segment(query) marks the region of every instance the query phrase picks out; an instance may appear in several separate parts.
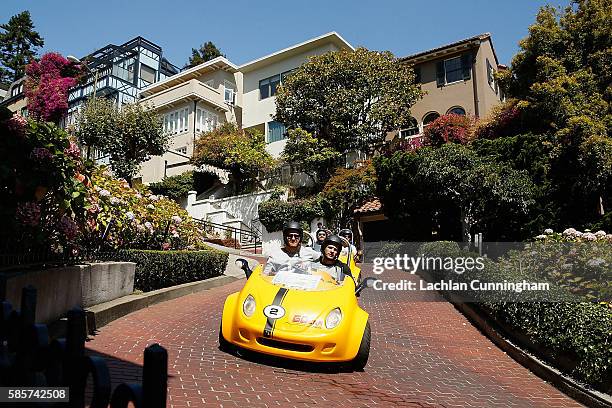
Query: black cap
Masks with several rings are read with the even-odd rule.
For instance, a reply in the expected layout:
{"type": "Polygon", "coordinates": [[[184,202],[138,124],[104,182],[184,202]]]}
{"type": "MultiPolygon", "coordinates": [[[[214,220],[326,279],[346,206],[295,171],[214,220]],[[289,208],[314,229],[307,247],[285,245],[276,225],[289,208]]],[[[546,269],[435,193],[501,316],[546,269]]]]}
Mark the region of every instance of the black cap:
{"type": "Polygon", "coordinates": [[[300,223],[295,221],[286,221],[283,226],[283,240],[286,246],[288,243],[287,236],[289,232],[293,231],[298,233],[300,236],[300,242],[302,241],[303,237],[303,229],[300,223]]]}

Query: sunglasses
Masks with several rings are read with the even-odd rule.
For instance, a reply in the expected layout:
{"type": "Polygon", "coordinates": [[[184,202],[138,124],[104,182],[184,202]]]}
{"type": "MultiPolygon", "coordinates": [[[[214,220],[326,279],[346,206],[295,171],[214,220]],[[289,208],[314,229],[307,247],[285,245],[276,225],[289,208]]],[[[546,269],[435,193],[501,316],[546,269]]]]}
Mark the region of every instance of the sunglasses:
{"type": "Polygon", "coordinates": [[[290,239],[300,239],[300,235],[298,234],[287,234],[287,238],[290,239]]]}

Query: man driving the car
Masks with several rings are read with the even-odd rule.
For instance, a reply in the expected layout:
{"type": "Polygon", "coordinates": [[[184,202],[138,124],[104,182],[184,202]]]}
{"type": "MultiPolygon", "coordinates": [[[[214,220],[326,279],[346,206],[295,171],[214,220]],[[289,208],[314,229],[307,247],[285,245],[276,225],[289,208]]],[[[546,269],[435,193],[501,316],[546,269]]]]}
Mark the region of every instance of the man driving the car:
{"type": "Polygon", "coordinates": [[[352,276],[350,269],[346,264],[338,260],[341,251],[343,246],[342,241],[337,235],[331,235],[326,238],[321,245],[321,255],[317,261],[313,262],[311,268],[313,272],[324,272],[330,275],[337,283],[341,283],[344,279],[345,276],[352,276]]]}
{"type": "Polygon", "coordinates": [[[267,260],[264,270],[264,274],[269,275],[275,275],[279,270],[284,269],[291,270],[298,272],[302,270],[306,270],[305,265],[318,258],[319,253],[308,247],[302,246],[303,230],[300,223],[295,221],[287,221],[283,227],[283,238],[284,246],[271,252],[267,260]]]}

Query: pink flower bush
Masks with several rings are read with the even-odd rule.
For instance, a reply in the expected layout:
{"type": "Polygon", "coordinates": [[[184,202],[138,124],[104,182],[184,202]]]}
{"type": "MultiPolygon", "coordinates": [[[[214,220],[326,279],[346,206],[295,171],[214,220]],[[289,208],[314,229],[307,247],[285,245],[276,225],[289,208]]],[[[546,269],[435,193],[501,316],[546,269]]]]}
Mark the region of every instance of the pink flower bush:
{"type": "Polygon", "coordinates": [[[60,219],[58,227],[59,231],[64,235],[65,239],[69,242],[74,240],[78,236],[79,232],[78,226],[73,219],[65,215],[60,219]]]}
{"type": "Polygon", "coordinates": [[[36,227],[40,224],[41,210],[40,205],[34,202],[26,202],[24,203],[19,203],[17,207],[16,216],[17,220],[24,226],[36,227]]]}
{"type": "Polygon", "coordinates": [[[446,114],[438,118],[426,127],[424,134],[424,145],[431,146],[440,146],[447,143],[455,143],[464,144],[470,141],[473,135],[474,119],[466,115],[446,114]]]}
{"type": "Polygon", "coordinates": [[[25,93],[28,100],[28,110],[33,117],[40,120],[58,123],[65,115],[68,109],[68,95],[69,89],[77,84],[83,68],[75,64],[56,53],[47,53],[38,61],[34,61],[26,67],[26,72],[27,78],[25,86],[25,93]]]}
{"type": "Polygon", "coordinates": [[[46,148],[40,148],[36,147],[38,148],[34,148],[30,154],[30,159],[41,162],[43,161],[50,160],[54,157],[53,156],[50,151],[46,148]]]}
{"type": "Polygon", "coordinates": [[[10,132],[19,136],[20,137],[24,137],[26,132],[27,120],[26,118],[16,113],[15,112],[10,119],[6,120],[6,124],[9,131],[10,132]]]}
{"type": "Polygon", "coordinates": [[[81,156],[81,153],[79,148],[77,144],[72,141],[70,141],[70,143],[69,147],[64,150],[64,154],[76,160],[79,160],[81,156]]]}

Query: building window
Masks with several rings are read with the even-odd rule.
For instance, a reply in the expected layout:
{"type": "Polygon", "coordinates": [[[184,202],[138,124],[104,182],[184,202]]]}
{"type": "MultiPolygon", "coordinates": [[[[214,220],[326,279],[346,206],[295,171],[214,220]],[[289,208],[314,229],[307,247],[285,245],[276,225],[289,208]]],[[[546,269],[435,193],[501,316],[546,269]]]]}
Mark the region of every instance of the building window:
{"type": "Polygon", "coordinates": [[[196,132],[207,132],[215,129],[218,125],[218,115],[205,109],[198,108],[196,111],[196,132]]]}
{"type": "Polygon", "coordinates": [[[431,112],[427,114],[426,114],[423,119],[423,126],[424,128],[430,124],[437,119],[437,118],[441,116],[436,112],[431,112]]]}
{"type": "Polygon", "coordinates": [[[164,119],[163,128],[166,133],[173,135],[185,132],[188,130],[188,120],[189,108],[184,108],[169,113],[164,115],[164,119]]]}
{"type": "Polygon", "coordinates": [[[178,152],[186,155],[187,153],[187,146],[184,146],[180,147],[176,149],[174,149],[178,152]]]}
{"type": "Polygon", "coordinates": [[[487,75],[487,80],[490,86],[496,93],[497,94],[498,93],[498,89],[497,84],[494,77],[495,70],[493,68],[488,59],[486,59],[487,75]]]}
{"type": "Polygon", "coordinates": [[[295,71],[295,69],[291,69],[293,70],[286,71],[282,73],[281,74],[281,84],[285,82],[288,77],[295,71]]]}
{"type": "Polygon", "coordinates": [[[235,103],[235,86],[233,83],[228,81],[224,81],[224,100],[226,103],[233,104],[235,103]]]}
{"type": "Polygon", "coordinates": [[[13,87],[13,89],[11,91],[11,97],[13,97],[22,93],[23,91],[23,82],[13,87]]]}
{"type": "Polygon", "coordinates": [[[28,111],[27,107],[22,107],[20,111],[20,115],[24,117],[28,117],[28,111]]]}
{"type": "Polygon", "coordinates": [[[415,118],[410,118],[409,122],[403,126],[399,133],[399,137],[401,138],[405,138],[419,134],[419,129],[417,121],[415,118]]]}
{"type": "Polygon", "coordinates": [[[469,80],[471,77],[471,54],[465,54],[461,56],[437,62],[436,67],[436,80],[439,87],[461,81],[469,80]]]}
{"type": "Polygon", "coordinates": [[[280,83],[280,75],[278,74],[271,77],[264,79],[259,82],[260,99],[265,99],[269,97],[274,96],[276,93],[277,88],[280,83]]]}
{"type": "Polygon", "coordinates": [[[268,143],[279,141],[285,139],[286,135],[285,136],[286,130],[284,124],[274,121],[268,122],[268,143]]]}
{"type": "Polygon", "coordinates": [[[465,109],[459,106],[448,109],[450,110],[446,113],[451,114],[461,115],[465,116],[466,114],[466,113],[465,109]]]}
{"type": "Polygon", "coordinates": [[[154,83],[155,81],[156,73],[155,69],[143,64],[141,64],[140,73],[140,78],[144,81],[148,82],[149,83],[154,83]]]}

